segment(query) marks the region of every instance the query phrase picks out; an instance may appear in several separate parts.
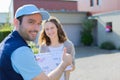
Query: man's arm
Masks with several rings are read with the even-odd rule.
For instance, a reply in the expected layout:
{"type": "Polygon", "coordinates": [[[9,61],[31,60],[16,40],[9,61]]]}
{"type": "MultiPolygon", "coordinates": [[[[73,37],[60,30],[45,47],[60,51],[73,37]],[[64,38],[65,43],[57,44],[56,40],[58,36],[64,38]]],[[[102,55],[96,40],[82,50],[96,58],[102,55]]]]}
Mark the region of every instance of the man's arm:
{"type": "Polygon", "coordinates": [[[45,75],[45,73],[41,72],[43,73],[41,73],[32,80],[59,80],[59,79],[64,71],[68,65],[72,64],[72,56],[71,55],[66,53],[66,49],[64,49],[64,52],[63,56],[62,61],[58,67],[54,70],[47,75],[49,76],[45,75]]]}

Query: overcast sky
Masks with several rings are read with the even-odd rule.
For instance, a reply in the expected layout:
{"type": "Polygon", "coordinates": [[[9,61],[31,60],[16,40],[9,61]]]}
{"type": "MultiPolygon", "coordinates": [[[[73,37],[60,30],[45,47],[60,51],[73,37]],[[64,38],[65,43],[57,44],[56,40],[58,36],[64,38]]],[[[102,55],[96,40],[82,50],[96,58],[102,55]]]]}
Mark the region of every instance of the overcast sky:
{"type": "Polygon", "coordinates": [[[8,12],[9,10],[9,8],[11,0],[0,0],[0,12],[8,12]]]}

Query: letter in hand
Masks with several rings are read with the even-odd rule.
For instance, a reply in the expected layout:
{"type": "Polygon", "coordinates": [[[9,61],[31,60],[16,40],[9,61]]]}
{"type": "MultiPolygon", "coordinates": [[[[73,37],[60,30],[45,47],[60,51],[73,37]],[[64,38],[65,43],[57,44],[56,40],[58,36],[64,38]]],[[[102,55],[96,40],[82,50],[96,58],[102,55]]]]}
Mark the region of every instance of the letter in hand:
{"type": "Polygon", "coordinates": [[[62,59],[63,61],[66,65],[67,66],[71,65],[72,63],[72,58],[71,54],[69,54],[65,51],[67,51],[66,48],[64,48],[63,53],[62,59]]]}

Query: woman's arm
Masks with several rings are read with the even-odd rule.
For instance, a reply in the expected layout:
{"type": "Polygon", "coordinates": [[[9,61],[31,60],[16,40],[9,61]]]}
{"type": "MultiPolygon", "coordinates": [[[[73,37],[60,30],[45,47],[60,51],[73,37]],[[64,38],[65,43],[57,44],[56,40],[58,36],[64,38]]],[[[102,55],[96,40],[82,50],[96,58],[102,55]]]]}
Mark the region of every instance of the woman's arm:
{"type": "Polygon", "coordinates": [[[75,70],[75,49],[73,43],[70,41],[69,41],[65,43],[65,47],[67,48],[67,53],[71,54],[72,56],[72,60],[73,58],[72,63],[72,69],[70,70],[65,71],[65,80],[69,80],[70,74],[70,72],[75,70]]]}
{"type": "Polygon", "coordinates": [[[69,80],[70,76],[70,72],[73,71],[74,71],[75,67],[75,65],[72,65],[72,69],[70,70],[68,70],[64,72],[65,78],[65,80],[69,80]]]}

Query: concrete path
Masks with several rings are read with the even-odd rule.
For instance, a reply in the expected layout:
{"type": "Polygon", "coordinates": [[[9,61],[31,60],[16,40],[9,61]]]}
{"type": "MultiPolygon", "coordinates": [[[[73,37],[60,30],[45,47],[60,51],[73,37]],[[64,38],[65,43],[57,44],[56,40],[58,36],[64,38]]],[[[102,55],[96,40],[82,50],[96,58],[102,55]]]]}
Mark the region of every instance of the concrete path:
{"type": "Polygon", "coordinates": [[[75,71],[71,72],[70,80],[120,80],[120,51],[118,50],[113,50],[111,51],[107,50],[103,50],[96,47],[78,47],[80,48],[76,48],[76,54],[75,58],[76,57],[75,61],[76,63],[76,67],[75,71]]]}

